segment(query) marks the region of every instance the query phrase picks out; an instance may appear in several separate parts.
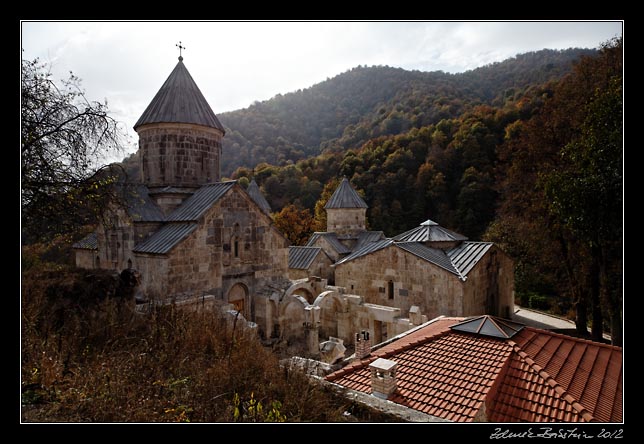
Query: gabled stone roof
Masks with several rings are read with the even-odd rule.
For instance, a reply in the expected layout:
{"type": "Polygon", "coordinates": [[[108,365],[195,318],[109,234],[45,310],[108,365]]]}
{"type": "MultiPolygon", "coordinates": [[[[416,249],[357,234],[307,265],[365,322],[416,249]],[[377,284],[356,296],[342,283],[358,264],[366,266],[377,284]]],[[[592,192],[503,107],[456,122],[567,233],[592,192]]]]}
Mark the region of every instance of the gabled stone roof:
{"type": "Polygon", "coordinates": [[[194,231],[198,227],[197,223],[189,222],[183,222],[181,223],[170,223],[165,225],[155,232],[148,238],[137,244],[132,251],[136,253],[159,254],[166,254],[173,248],[194,231]]]}
{"type": "Polygon", "coordinates": [[[262,194],[257,184],[254,179],[250,183],[246,191],[253,200],[262,210],[268,214],[272,213],[270,205],[262,194]]]}
{"type": "Polygon", "coordinates": [[[293,269],[300,269],[307,270],[319,254],[325,255],[331,263],[333,262],[326,252],[322,248],[318,247],[296,246],[289,246],[288,263],[288,268],[293,269]]]}
{"type": "Polygon", "coordinates": [[[79,249],[93,250],[97,250],[98,246],[97,236],[96,232],[92,232],[83,238],[72,245],[72,248],[79,249]]]}
{"type": "Polygon", "coordinates": [[[342,265],[385,248],[396,247],[414,255],[428,262],[438,266],[457,276],[463,281],[467,280],[467,275],[474,267],[485,255],[494,244],[487,242],[465,242],[458,246],[446,252],[440,249],[429,247],[420,242],[398,242],[392,239],[383,239],[377,241],[365,243],[347,256],[336,262],[336,265],[342,265]]]}
{"type": "Polygon", "coordinates": [[[196,221],[236,184],[236,181],[228,181],[226,182],[219,182],[205,185],[200,188],[169,215],[166,220],[170,222],[191,221],[196,221]]]}
{"type": "Polygon", "coordinates": [[[144,124],[157,123],[185,123],[201,125],[218,129],[225,133],[224,128],[189,73],[181,58],[176,66],[134,126],[135,130],[144,124]]]}
{"type": "Polygon", "coordinates": [[[350,184],[346,177],[345,177],[325,206],[325,209],[350,208],[368,208],[367,204],[364,201],[350,184]]]}

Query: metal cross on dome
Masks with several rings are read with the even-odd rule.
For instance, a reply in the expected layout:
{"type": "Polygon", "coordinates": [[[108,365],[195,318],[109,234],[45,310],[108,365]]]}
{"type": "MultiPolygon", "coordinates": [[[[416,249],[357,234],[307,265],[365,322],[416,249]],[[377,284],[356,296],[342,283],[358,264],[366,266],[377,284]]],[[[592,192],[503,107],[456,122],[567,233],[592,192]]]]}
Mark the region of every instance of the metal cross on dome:
{"type": "Polygon", "coordinates": [[[175,46],[179,48],[180,53],[179,60],[182,61],[183,59],[182,54],[182,50],[187,48],[184,46],[182,46],[182,42],[180,41],[179,43],[175,45],[175,46]]]}

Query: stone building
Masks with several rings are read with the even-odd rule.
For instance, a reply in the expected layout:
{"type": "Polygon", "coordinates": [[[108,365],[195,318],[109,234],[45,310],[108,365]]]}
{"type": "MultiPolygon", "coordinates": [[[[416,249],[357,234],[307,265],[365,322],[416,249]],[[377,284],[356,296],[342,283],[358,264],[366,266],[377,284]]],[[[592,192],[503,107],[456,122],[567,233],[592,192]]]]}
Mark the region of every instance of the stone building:
{"type": "Polygon", "coordinates": [[[385,239],[384,233],[380,231],[367,231],[366,226],[366,211],[368,206],[346,179],[344,178],[325,206],[327,217],[327,232],[314,232],[307,244],[308,247],[320,247],[336,262],[350,254],[352,251],[360,249],[361,247],[374,241],[385,239]]]}
{"type": "MultiPolygon", "coordinates": [[[[380,231],[366,231],[366,204],[345,177],[326,205],[327,217],[327,232],[315,232],[305,247],[291,247],[289,254],[289,275],[300,278],[325,274],[324,278],[347,294],[359,294],[362,308],[370,308],[364,313],[354,315],[353,328],[365,328],[378,342],[399,333],[401,327],[395,321],[400,318],[404,325],[418,325],[408,321],[416,314],[432,318],[440,315],[465,316],[485,314],[510,317],[514,306],[513,261],[493,243],[468,241],[466,237],[443,227],[429,219],[415,228],[390,239],[380,231]],[[319,266],[298,259],[305,248],[320,248],[334,261],[329,270],[320,271],[319,266]],[[386,309],[398,310],[395,315],[386,309]]],[[[342,338],[350,343],[352,338],[342,338]]]]}
{"type": "Polygon", "coordinates": [[[147,300],[180,300],[208,295],[232,304],[250,321],[257,320],[261,328],[266,329],[266,300],[256,297],[264,287],[283,282],[287,273],[288,240],[275,227],[269,214],[270,208],[253,181],[247,191],[235,181],[221,182],[220,170],[221,146],[224,129],[179,57],[178,63],[134,127],[139,135],[140,184],[124,185],[127,205],[115,207],[108,222],[98,227],[95,232],[75,245],[77,265],[84,268],[136,269],[140,274],[139,298],[147,300]]]}
{"type": "Polygon", "coordinates": [[[235,181],[221,181],[220,166],[224,129],[179,57],[179,62],[134,126],[139,136],[140,182],[121,185],[126,203],[106,209],[106,220],[91,234],[75,245],[77,266],[86,268],[135,269],[140,277],[137,298],[139,302],[198,304],[202,307],[234,307],[247,320],[256,324],[261,337],[302,343],[310,355],[317,355],[321,341],[354,346],[356,332],[365,330],[378,342],[426,322],[428,315],[510,314],[512,301],[512,263],[493,244],[470,241],[429,221],[414,230],[392,239],[366,228],[367,205],[345,177],[327,203],[327,232],[315,232],[305,247],[289,247],[288,241],[272,222],[270,207],[253,179],[246,190],[235,181]]]}

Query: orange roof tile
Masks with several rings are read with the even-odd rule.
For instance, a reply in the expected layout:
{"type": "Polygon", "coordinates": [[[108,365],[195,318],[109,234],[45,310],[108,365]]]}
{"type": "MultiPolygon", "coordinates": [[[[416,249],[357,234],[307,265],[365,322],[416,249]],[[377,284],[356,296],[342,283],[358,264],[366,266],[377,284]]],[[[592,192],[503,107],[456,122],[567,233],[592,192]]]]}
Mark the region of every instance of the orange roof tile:
{"type": "Polygon", "coordinates": [[[457,422],[473,421],[485,401],[488,420],[494,422],[622,422],[622,352],[620,348],[528,327],[523,328],[510,339],[495,338],[479,334],[455,331],[448,328],[465,318],[441,318],[434,320],[427,325],[373,351],[371,355],[329,375],[326,379],[347,388],[371,394],[369,363],[382,356],[397,362],[397,389],[388,400],[431,415],[457,422]]]}

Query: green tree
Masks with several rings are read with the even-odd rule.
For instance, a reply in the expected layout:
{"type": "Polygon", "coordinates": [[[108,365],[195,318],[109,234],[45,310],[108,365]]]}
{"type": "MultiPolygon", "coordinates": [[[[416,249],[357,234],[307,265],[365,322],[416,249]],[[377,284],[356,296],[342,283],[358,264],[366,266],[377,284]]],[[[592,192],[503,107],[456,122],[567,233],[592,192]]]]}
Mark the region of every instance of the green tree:
{"type": "MultiPolygon", "coordinates": [[[[549,210],[572,235],[585,242],[590,251],[591,293],[593,312],[592,332],[595,339],[602,339],[602,306],[608,309],[611,320],[611,332],[614,337],[613,342],[621,345],[621,286],[615,280],[615,273],[611,273],[611,261],[620,260],[622,237],[622,89],[621,68],[615,65],[615,73],[607,82],[596,89],[584,111],[586,117],[581,127],[580,136],[561,149],[562,167],[544,177],[546,194],[550,201],[549,210]]],[[[605,51],[619,49],[608,47],[605,51]]]]}
{"type": "MultiPolygon", "coordinates": [[[[604,44],[599,56],[584,59],[575,67],[574,72],[556,85],[541,98],[535,96],[538,111],[528,121],[508,127],[499,166],[504,176],[500,190],[503,196],[497,221],[491,231],[503,237],[502,241],[520,253],[519,270],[530,264],[548,272],[555,282],[565,283],[575,307],[577,330],[586,334],[588,309],[592,317],[592,337],[597,340],[602,340],[604,314],[611,318],[611,334],[616,345],[621,343],[621,318],[622,172],[622,44],[620,38],[604,44]]],[[[564,285],[559,285],[559,290],[566,292],[564,285]]]]}

